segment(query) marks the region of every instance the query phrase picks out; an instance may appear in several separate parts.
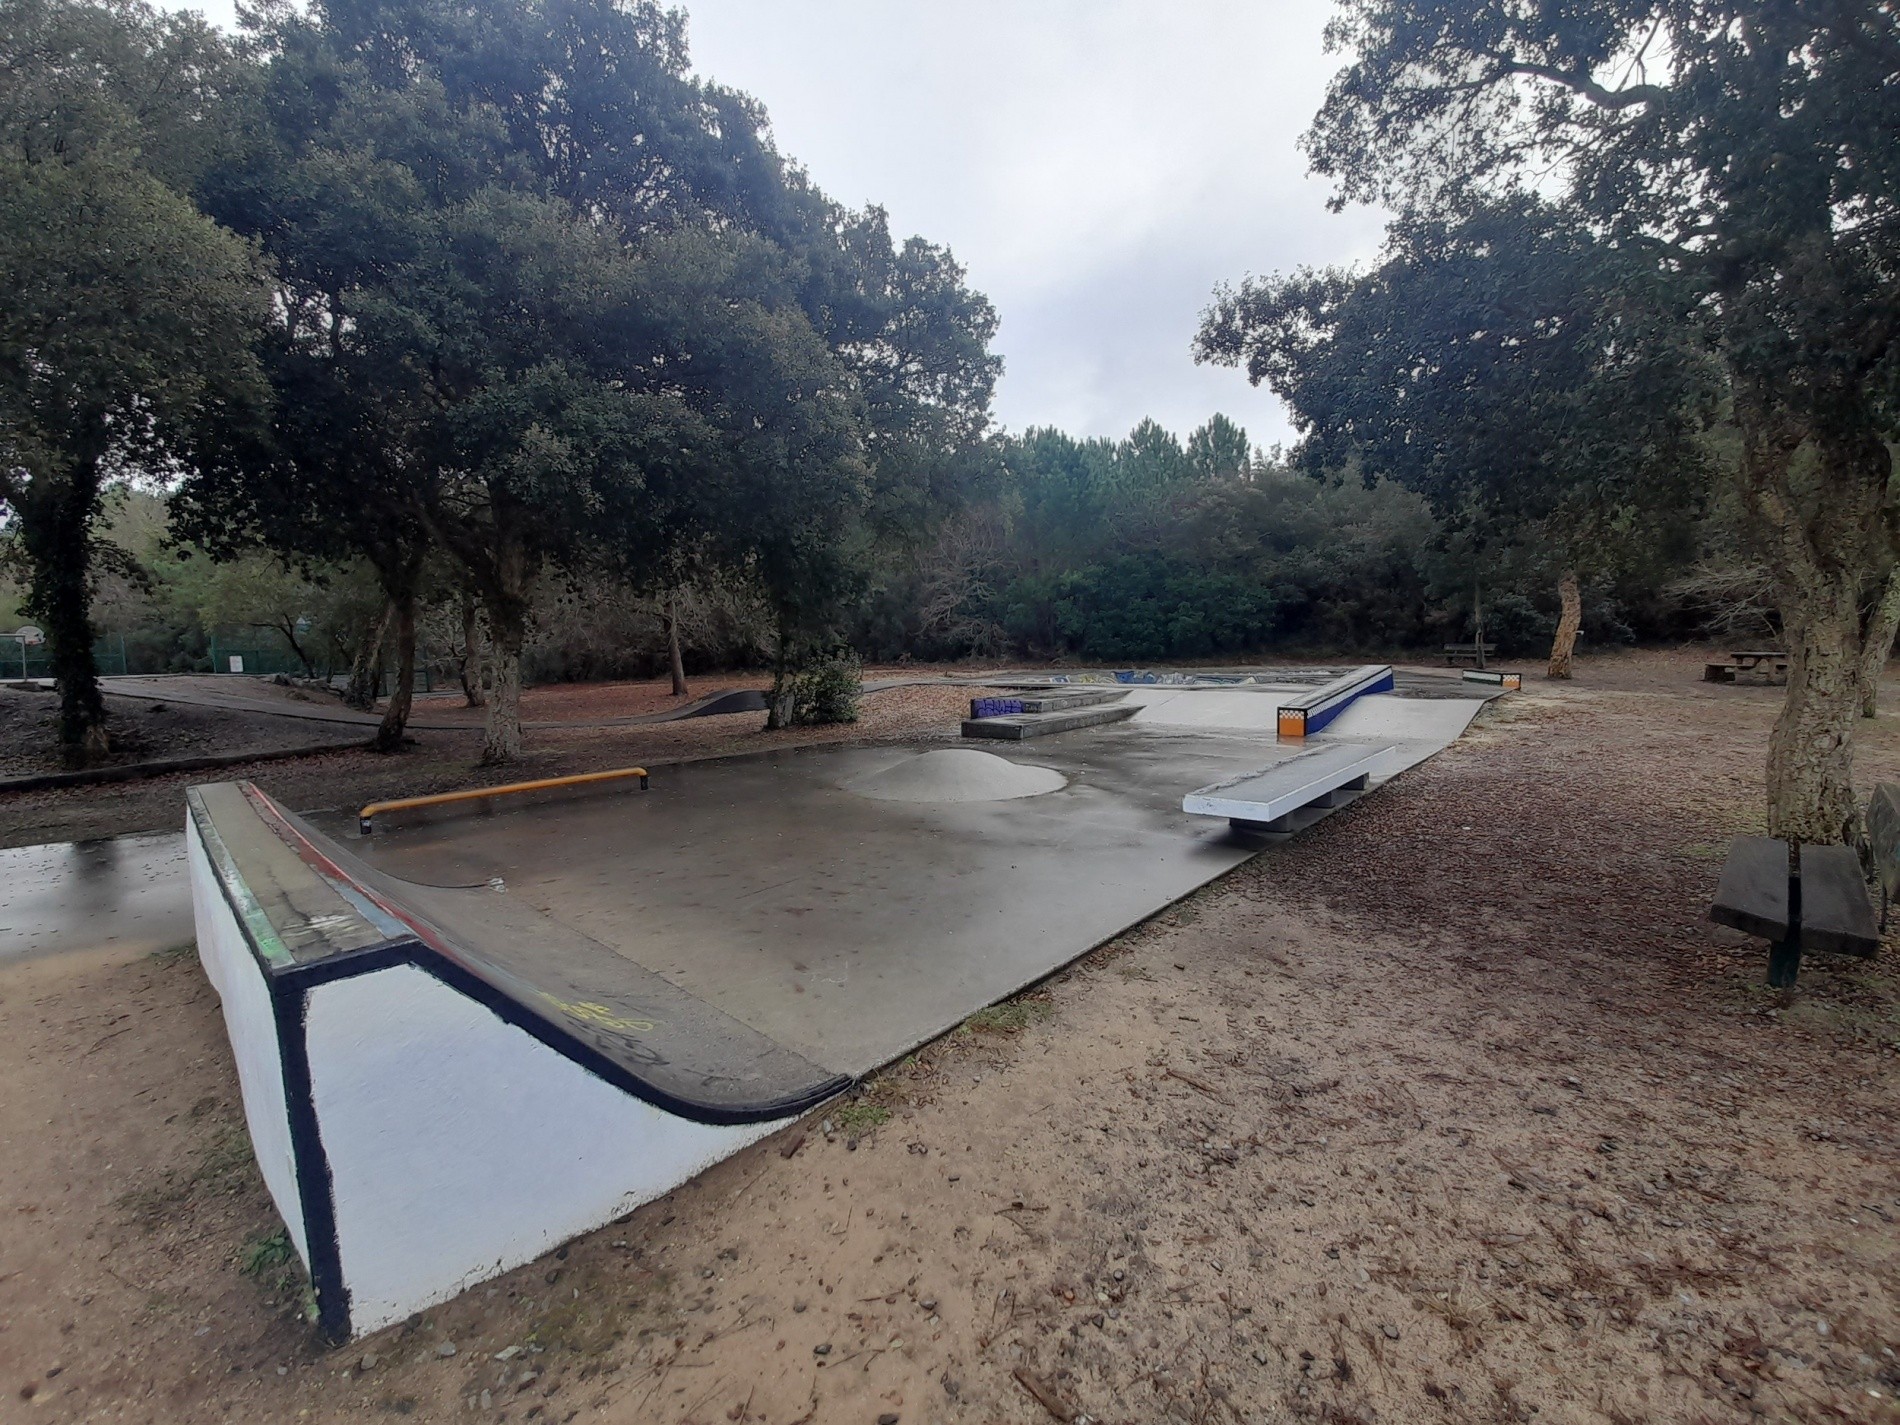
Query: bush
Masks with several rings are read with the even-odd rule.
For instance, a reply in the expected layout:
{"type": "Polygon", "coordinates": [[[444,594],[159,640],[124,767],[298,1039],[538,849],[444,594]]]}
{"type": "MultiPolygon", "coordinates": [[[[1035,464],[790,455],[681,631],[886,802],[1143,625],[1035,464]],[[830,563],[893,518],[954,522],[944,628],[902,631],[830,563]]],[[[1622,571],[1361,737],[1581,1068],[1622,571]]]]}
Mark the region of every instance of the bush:
{"type": "Polygon", "coordinates": [[[791,696],[790,726],[852,723],[857,721],[862,668],[859,658],[851,650],[839,650],[792,674],[784,686],[791,696]]]}
{"type": "Polygon", "coordinates": [[[1555,630],[1555,619],[1539,610],[1530,599],[1517,592],[1501,592],[1491,596],[1484,611],[1484,629],[1486,641],[1496,643],[1499,655],[1508,658],[1532,657],[1548,652],[1555,630]]]}

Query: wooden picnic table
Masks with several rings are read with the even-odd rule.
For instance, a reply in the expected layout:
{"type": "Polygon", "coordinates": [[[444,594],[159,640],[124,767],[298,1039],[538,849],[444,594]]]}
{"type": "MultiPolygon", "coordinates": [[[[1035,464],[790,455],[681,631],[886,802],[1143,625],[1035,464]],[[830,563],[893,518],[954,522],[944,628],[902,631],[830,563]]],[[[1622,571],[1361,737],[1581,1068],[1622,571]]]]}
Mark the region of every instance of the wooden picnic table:
{"type": "Polygon", "coordinates": [[[1711,661],[1705,665],[1704,681],[1733,683],[1738,673],[1760,673],[1772,680],[1786,679],[1789,657],[1785,650],[1766,650],[1735,650],[1728,653],[1724,662],[1711,661]]]}

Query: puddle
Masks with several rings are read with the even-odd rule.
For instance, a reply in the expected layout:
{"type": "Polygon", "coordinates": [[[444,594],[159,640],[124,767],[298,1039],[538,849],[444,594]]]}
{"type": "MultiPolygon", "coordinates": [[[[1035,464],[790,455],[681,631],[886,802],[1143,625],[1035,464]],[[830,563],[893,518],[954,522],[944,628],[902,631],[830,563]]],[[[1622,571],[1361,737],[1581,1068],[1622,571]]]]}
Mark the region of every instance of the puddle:
{"type": "Polygon", "coordinates": [[[57,843],[0,850],[0,964],[57,954],[113,948],[138,953],[168,948],[190,941],[194,935],[188,874],[182,832],[143,834],[75,843],[57,843]]]}

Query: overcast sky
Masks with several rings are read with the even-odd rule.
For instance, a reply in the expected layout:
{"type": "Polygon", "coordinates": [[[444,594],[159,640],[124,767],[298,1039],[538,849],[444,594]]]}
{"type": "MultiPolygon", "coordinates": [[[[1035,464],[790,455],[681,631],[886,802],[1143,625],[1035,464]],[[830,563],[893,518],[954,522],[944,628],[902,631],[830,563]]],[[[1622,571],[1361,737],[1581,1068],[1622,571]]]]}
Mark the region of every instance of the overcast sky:
{"type": "Polygon", "coordinates": [[[1287,436],[1280,404],[1232,369],[1194,366],[1189,345],[1216,282],[1296,265],[1362,259],[1376,247],[1381,225],[1369,212],[1327,213],[1327,184],[1308,177],[1297,145],[1338,62],[1322,50],[1326,0],[1165,0],[966,0],[931,4],[881,0],[685,0],[695,68],[764,101],[781,150],[802,163],[829,194],[849,204],[883,203],[898,234],[918,233],[951,247],[1002,318],[996,345],[1006,362],[996,413],[1011,428],[1051,424],[1081,435],[1122,435],[1146,414],[1183,433],[1223,409],[1265,444],[1287,436]]]}
{"type": "MultiPolygon", "coordinates": [[[[882,203],[899,238],[914,232],[951,247],[1002,318],[996,346],[1006,361],[995,413],[1011,429],[1050,424],[1080,435],[1122,435],[1147,414],[1183,434],[1222,409],[1265,445],[1289,434],[1279,402],[1231,369],[1194,366],[1189,344],[1216,282],[1290,267],[1364,259],[1376,248],[1381,224],[1368,211],[1326,212],[1327,184],[1307,176],[1297,144],[1338,61],[1321,49],[1327,0],[936,0],[684,0],[695,68],[764,102],[780,149],[805,167],[826,192],[848,204],[882,203]]],[[[229,23],[230,0],[214,0],[211,18],[229,23]]]]}

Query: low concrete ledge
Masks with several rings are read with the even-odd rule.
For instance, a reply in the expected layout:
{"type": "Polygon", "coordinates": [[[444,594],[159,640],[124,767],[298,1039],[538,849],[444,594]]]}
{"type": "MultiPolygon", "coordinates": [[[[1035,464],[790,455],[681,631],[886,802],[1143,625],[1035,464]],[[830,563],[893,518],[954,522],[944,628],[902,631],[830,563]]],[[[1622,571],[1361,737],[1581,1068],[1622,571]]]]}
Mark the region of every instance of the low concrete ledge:
{"type": "Polygon", "coordinates": [[[1394,747],[1344,742],[1302,753],[1282,763],[1205,787],[1185,796],[1181,807],[1189,814],[1224,817],[1241,829],[1279,832],[1297,829],[1292,820],[1295,814],[1309,809],[1328,810],[1344,804],[1366,789],[1371,772],[1394,747]]]}
{"type": "Polygon", "coordinates": [[[1277,727],[1279,736],[1286,738],[1302,738],[1323,728],[1361,696],[1392,691],[1395,685],[1394,671],[1390,665],[1363,665],[1307,693],[1286,699],[1278,706],[1277,727]]]}
{"type": "Polygon", "coordinates": [[[1119,721],[1132,717],[1138,709],[1133,704],[1111,703],[1042,713],[1026,713],[967,720],[962,723],[962,735],[967,738],[1025,740],[1072,731],[1091,726],[1119,721]]]}

